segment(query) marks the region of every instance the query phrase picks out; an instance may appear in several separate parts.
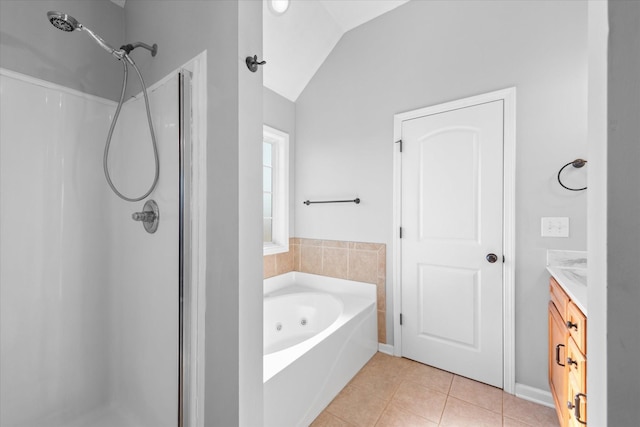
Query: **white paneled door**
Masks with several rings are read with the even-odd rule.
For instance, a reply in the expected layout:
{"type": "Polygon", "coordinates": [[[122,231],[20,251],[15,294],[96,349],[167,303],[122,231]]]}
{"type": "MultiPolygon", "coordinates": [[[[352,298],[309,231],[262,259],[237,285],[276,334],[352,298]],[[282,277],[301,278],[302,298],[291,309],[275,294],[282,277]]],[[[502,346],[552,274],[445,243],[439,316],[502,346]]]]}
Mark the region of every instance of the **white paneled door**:
{"type": "Polygon", "coordinates": [[[402,305],[402,353],[405,357],[501,388],[503,384],[503,145],[504,100],[498,100],[402,121],[402,140],[401,213],[402,228],[401,249],[402,305]]]}

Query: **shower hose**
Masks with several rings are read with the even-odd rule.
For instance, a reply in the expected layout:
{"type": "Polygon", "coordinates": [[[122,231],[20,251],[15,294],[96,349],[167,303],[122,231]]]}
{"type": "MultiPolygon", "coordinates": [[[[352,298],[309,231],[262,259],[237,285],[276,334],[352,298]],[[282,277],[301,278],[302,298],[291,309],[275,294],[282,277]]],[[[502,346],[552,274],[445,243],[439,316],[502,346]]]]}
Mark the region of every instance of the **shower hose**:
{"type": "Polygon", "coordinates": [[[138,68],[125,52],[121,60],[124,69],[122,89],[119,102],[115,112],[114,117],[111,123],[105,146],[103,158],[103,167],[105,176],[108,184],[112,190],[117,196],[126,201],[133,202],[140,201],[147,197],[155,188],[158,182],[160,169],[158,151],[150,110],[147,91],[142,75],[138,68]],[[155,174],[153,182],[151,186],[146,193],[138,197],[128,197],[124,195],[116,188],[111,179],[108,167],[108,159],[112,136],[122,107],[127,85],[128,73],[127,61],[131,64],[137,73],[142,86],[151,138],[153,148],[155,164],[155,174]]]}

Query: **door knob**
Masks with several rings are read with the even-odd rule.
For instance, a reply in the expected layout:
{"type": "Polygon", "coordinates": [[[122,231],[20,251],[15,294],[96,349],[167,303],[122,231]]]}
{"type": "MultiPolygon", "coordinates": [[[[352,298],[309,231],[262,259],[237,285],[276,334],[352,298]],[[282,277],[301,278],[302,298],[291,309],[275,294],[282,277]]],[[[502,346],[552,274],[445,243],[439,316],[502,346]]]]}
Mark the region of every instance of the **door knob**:
{"type": "Polygon", "coordinates": [[[498,259],[497,255],[493,253],[488,253],[490,254],[486,255],[486,260],[490,263],[495,263],[498,259]]]}

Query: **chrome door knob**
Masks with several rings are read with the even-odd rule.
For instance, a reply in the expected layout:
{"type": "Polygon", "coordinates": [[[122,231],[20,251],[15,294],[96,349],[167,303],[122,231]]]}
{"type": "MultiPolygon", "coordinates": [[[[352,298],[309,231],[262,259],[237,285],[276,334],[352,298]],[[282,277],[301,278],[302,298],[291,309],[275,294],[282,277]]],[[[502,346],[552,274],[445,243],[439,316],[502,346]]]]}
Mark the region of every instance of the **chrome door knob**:
{"type": "Polygon", "coordinates": [[[490,254],[486,255],[486,260],[490,263],[495,263],[498,259],[497,255],[493,253],[488,253],[490,254]]]}

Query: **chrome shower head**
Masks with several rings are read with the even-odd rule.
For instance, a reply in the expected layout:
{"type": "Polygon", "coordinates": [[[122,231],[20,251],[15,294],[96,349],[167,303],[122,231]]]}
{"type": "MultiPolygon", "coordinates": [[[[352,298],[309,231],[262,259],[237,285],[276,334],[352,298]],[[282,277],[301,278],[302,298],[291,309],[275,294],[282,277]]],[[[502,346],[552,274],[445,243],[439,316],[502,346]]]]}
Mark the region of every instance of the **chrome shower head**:
{"type": "Polygon", "coordinates": [[[111,46],[95,33],[72,17],[64,13],[55,11],[48,11],[47,16],[52,25],[61,30],[67,32],[71,32],[75,30],[84,31],[88,33],[100,46],[115,57],[121,61],[124,56],[126,59],[126,52],[121,50],[117,50],[111,46]]]}
{"type": "Polygon", "coordinates": [[[47,14],[48,19],[53,26],[63,31],[67,32],[71,32],[77,29],[81,29],[82,27],[80,23],[74,18],[64,13],[55,11],[49,11],[47,14]]]}

